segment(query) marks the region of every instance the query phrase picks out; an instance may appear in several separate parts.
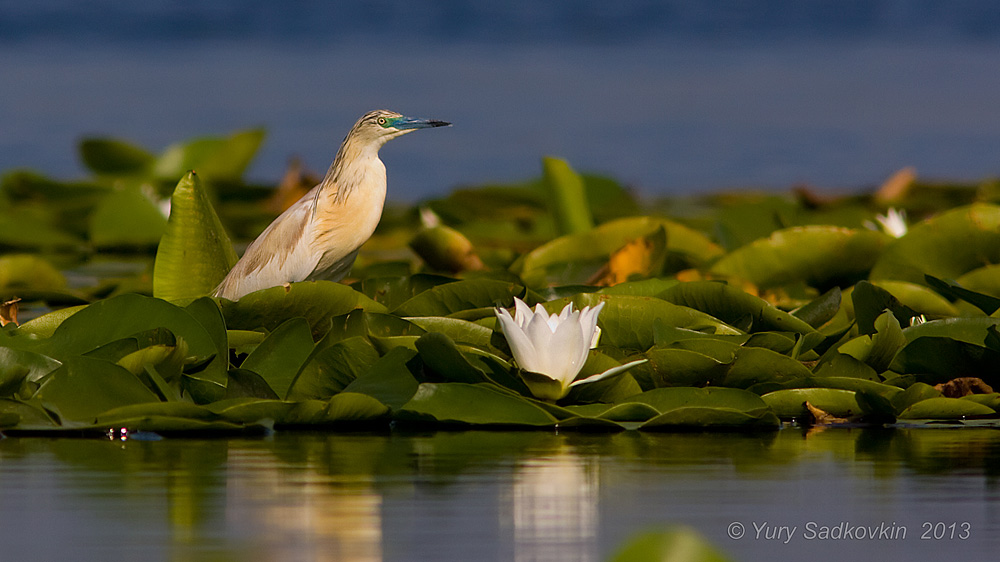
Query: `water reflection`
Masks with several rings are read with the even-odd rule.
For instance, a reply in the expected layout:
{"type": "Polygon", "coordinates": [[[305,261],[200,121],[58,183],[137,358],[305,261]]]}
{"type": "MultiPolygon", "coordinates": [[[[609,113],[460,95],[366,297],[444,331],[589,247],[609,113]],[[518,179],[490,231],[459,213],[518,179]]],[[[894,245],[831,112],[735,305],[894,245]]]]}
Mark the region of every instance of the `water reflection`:
{"type": "Polygon", "coordinates": [[[310,463],[295,470],[275,462],[275,458],[267,451],[240,449],[230,449],[226,472],[224,517],[227,533],[249,535],[258,545],[254,557],[259,560],[295,560],[373,562],[382,560],[381,496],[374,489],[372,476],[350,476],[337,477],[322,474],[310,463]]]}
{"type": "Polygon", "coordinates": [[[789,429],[759,435],[623,433],[612,435],[528,432],[450,432],[419,434],[281,434],[269,439],[126,441],[0,438],[0,535],[6,560],[60,559],[103,560],[122,558],[187,561],[238,559],[248,561],[295,560],[601,560],[629,535],[651,525],[688,524],[738,559],[800,555],[865,557],[863,544],[787,545],[727,539],[725,531],[728,521],[777,520],[792,524],[807,517],[877,524],[880,520],[907,526],[915,534],[923,517],[972,520],[977,534],[960,544],[899,543],[891,548],[923,557],[956,553],[983,553],[1000,545],[1000,489],[997,478],[1000,455],[1000,430],[968,429],[834,430],[811,434],[789,429]]]}
{"type": "Polygon", "coordinates": [[[598,504],[600,488],[596,458],[586,459],[572,453],[568,446],[563,445],[553,455],[525,460],[517,469],[511,493],[515,560],[544,562],[565,561],[589,562],[597,559],[598,504]]]}

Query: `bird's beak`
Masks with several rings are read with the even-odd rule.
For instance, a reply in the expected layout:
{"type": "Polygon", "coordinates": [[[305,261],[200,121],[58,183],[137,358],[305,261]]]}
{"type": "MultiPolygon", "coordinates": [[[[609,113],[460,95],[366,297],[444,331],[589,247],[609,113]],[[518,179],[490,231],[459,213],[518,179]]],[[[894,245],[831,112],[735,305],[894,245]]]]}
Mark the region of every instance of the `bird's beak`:
{"type": "Polygon", "coordinates": [[[422,119],[406,117],[400,117],[391,125],[397,129],[402,130],[449,126],[452,124],[444,121],[436,120],[422,119]]]}

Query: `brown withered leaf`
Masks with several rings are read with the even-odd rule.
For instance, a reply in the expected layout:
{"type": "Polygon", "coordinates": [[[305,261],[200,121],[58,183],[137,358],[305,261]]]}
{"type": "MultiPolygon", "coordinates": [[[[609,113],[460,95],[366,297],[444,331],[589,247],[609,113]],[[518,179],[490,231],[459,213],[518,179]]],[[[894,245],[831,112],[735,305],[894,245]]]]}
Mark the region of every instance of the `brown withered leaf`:
{"type": "Polygon", "coordinates": [[[834,416],[814,406],[807,401],[804,404],[807,415],[803,421],[808,423],[806,425],[830,425],[848,423],[848,419],[834,416]]]}
{"type": "Polygon", "coordinates": [[[19,307],[18,303],[22,300],[19,298],[15,297],[0,304],[0,326],[4,326],[9,323],[14,323],[15,325],[19,325],[17,318],[19,307]]]}
{"type": "Polygon", "coordinates": [[[875,194],[874,198],[876,202],[882,205],[886,205],[898,202],[907,194],[917,177],[915,168],[911,167],[907,167],[897,171],[884,182],[875,194]]]}
{"type": "Polygon", "coordinates": [[[937,384],[934,388],[942,393],[944,397],[957,398],[974,394],[990,394],[994,392],[992,387],[979,378],[973,377],[959,377],[951,380],[945,383],[937,384]]]}
{"type": "Polygon", "coordinates": [[[642,238],[629,241],[610,256],[608,262],[588,280],[588,284],[598,286],[613,286],[627,281],[634,275],[645,277],[657,274],[662,269],[666,254],[666,231],[662,227],[642,238]]]}

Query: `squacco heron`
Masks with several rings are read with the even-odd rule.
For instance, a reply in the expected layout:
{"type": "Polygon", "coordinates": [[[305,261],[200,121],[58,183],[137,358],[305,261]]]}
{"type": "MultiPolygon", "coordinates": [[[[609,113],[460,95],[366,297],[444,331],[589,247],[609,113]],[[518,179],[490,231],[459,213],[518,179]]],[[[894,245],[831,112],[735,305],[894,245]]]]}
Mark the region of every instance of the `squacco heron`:
{"type": "Polygon", "coordinates": [[[444,121],[410,118],[388,110],[376,110],[363,115],[346,136],[324,179],[270,224],[248,247],[245,253],[214,291],[215,296],[235,300],[251,292],[291,282],[310,280],[339,280],[348,274],[362,244],[370,238],[380,220],[386,195],[386,170],[377,153],[387,141],[418,129],[451,125],[444,121]]]}

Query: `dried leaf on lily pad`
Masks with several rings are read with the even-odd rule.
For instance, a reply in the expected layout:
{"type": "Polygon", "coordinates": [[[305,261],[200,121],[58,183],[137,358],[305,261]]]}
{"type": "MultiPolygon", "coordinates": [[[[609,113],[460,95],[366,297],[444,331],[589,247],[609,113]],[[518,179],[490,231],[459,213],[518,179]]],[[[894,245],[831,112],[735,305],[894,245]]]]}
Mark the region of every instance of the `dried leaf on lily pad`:
{"type": "Polygon", "coordinates": [[[944,395],[944,397],[955,398],[976,394],[992,394],[994,391],[992,387],[979,378],[975,377],[960,377],[951,380],[945,383],[938,384],[933,387],[944,395]]]}
{"type": "Polygon", "coordinates": [[[0,304],[0,327],[12,322],[16,325],[19,325],[17,318],[19,308],[18,303],[22,300],[19,298],[13,298],[0,304]]]}
{"type": "Polygon", "coordinates": [[[843,424],[849,421],[845,418],[840,418],[832,415],[820,409],[815,407],[807,401],[804,404],[805,410],[808,415],[804,421],[808,422],[807,425],[826,425],[843,424]]]}
{"type": "Polygon", "coordinates": [[[589,284],[600,286],[613,286],[627,281],[634,276],[646,277],[657,275],[662,268],[666,257],[667,239],[667,233],[662,225],[657,230],[642,238],[630,240],[612,254],[606,264],[589,280],[589,284]]]}

